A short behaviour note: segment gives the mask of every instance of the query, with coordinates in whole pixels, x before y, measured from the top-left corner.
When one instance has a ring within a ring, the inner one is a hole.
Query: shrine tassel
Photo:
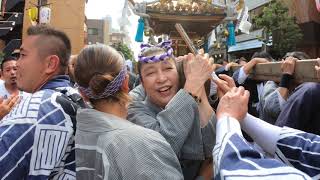
[[[228,39],[228,46],[231,46],[236,45],[235,34],[235,27],[232,21],[228,23],[228,26],[227,24],[229,34]]]
[[[144,19],[140,17],[138,21],[139,23],[138,22],[137,32],[135,37],[135,41],[138,42],[143,42],[144,26]]]

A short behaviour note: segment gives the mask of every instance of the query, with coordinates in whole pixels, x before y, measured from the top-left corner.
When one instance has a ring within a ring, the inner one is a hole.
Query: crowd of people
[[[136,86],[131,83],[133,75],[129,73],[123,55],[110,46],[104,45],[90,45],[84,48],[76,55],[71,55],[71,42],[64,32],[45,25],[30,26],[20,49],[20,57],[8,56],[1,62],[0,103],[0,179],[74,179],[87,180],[110,179],[242,179],[246,178],[263,179],[320,179],[320,125],[317,121],[320,117],[320,100],[320,83],[309,83],[295,84],[293,78],[296,60],[310,58],[303,52],[289,52],[283,58],[282,67],[282,75],[280,83],[269,81],[256,81],[249,76],[249,72],[259,63],[266,63],[275,61],[267,52],[256,52],[249,62],[242,58],[235,62],[218,65],[202,49],[196,54],[174,57],[170,41],[164,41],[157,45],[142,44],[138,62],[138,76],[140,84]],[[320,58],[313,70],[320,80]],[[232,73],[230,66],[241,64],[241,68]]]

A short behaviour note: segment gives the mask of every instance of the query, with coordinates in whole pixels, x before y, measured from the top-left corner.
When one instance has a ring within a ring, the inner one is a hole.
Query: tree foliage
[[[0,54],[0,65],[4,59],[5,55],[5,53],[1,51]]]
[[[295,17],[290,17],[288,13],[288,8],[279,1],[272,1],[268,6],[263,9],[263,14],[260,16],[254,18],[255,25],[259,28],[264,28],[266,35],[266,39],[264,39],[264,42],[267,43],[272,35],[273,44],[271,50],[275,56],[282,57],[285,53],[296,50],[297,45],[303,36],[299,27],[295,21]]]
[[[133,52],[126,44],[122,43],[118,43],[113,45],[115,49],[123,54],[125,59],[128,60],[128,59],[132,61],[134,61],[134,56]]]

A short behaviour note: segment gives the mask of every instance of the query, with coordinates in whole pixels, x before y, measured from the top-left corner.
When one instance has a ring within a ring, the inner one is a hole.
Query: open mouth
[[[158,89],[158,92],[162,95],[168,95],[170,92],[170,88],[171,90],[172,86],[165,86],[163,87]]]

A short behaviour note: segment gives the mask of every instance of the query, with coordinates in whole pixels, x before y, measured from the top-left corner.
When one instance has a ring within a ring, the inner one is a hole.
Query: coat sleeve
[[[320,123],[319,119],[320,117],[320,113],[319,109],[320,105],[320,83],[314,83],[308,82],[310,83],[304,83],[295,89],[294,93],[289,97],[280,114],[276,122],[276,125],[281,127],[286,126],[297,129],[312,133],[319,135]]]
[[[285,163],[298,169],[304,172],[310,176],[314,179],[320,179],[320,136],[289,128],[285,127],[282,130],[278,140],[275,154],[277,158],[281,160]]]
[[[144,101],[146,97],[145,91],[142,85],[141,84],[139,85],[129,92],[129,94],[133,101]]]
[[[277,126],[272,125],[248,114],[242,123],[242,127],[255,141],[259,145],[267,152],[272,155],[273,155],[287,165],[294,167],[302,171],[308,175],[315,179],[319,179],[320,175],[320,153],[320,136],[290,128],[286,127],[282,128]]]
[[[263,120],[272,124],[274,124],[276,121],[281,111],[281,109],[285,101],[281,96],[278,90],[277,91],[278,86],[272,81],[268,81],[264,86],[263,91],[263,93],[260,101],[262,110],[262,115],[259,117]]]
[[[205,157],[212,157],[212,148],[215,144],[216,130],[216,115],[217,114],[213,113],[208,123],[205,127],[201,129],[202,137],[204,148]]]
[[[179,156],[180,151],[186,152],[185,156],[189,158],[193,154],[194,156],[203,157],[203,145],[200,124],[198,106],[194,99],[185,91],[182,88],[171,100],[164,109],[159,112],[160,113],[155,112],[143,102],[134,102],[129,106],[128,113],[128,120],[134,123],[142,126],[156,131],[160,133],[169,143],[172,147],[175,153]]]
[[[218,121],[217,126],[217,143],[213,150],[213,154],[215,165],[215,171],[214,171],[216,179],[244,179],[248,178],[257,179],[296,179],[294,180],[303,179],[311,179],[308,175],[294,168],[288,166],[282,162],[275,159],[269,159],[265,158],[257,151],[251,146],[247,142],[242,136],[240,126],[238,121],[229,117],[224,117]]]
[[[7,178],[11,179],[19,179],[19,176],[26,176],[28,170],[30,158],[27,158],[31,156],[34,137],[34,129],[29,125],[21,125],[15,124],[17,125],[11,124],[13,125],[1,126],[0,129],[1,138],[0,143],[0,169],[1,167],[0,176],[2,180]]]
[[[136,180],[134,179],[157,180],[168,179],[179,180],[183,179],[181,168],[177,157],[170,146],[166,141],[159,133],[149,130],[139,128],[141,129],[130,130],[125,133],[118,134],[116,138],[107,148],[104,152],[113,159],[112,160],[111,165],[113,170],[117,171],[123,179],[129,179]],[[115,178],[112,171],[109,174],[109,179]]]

